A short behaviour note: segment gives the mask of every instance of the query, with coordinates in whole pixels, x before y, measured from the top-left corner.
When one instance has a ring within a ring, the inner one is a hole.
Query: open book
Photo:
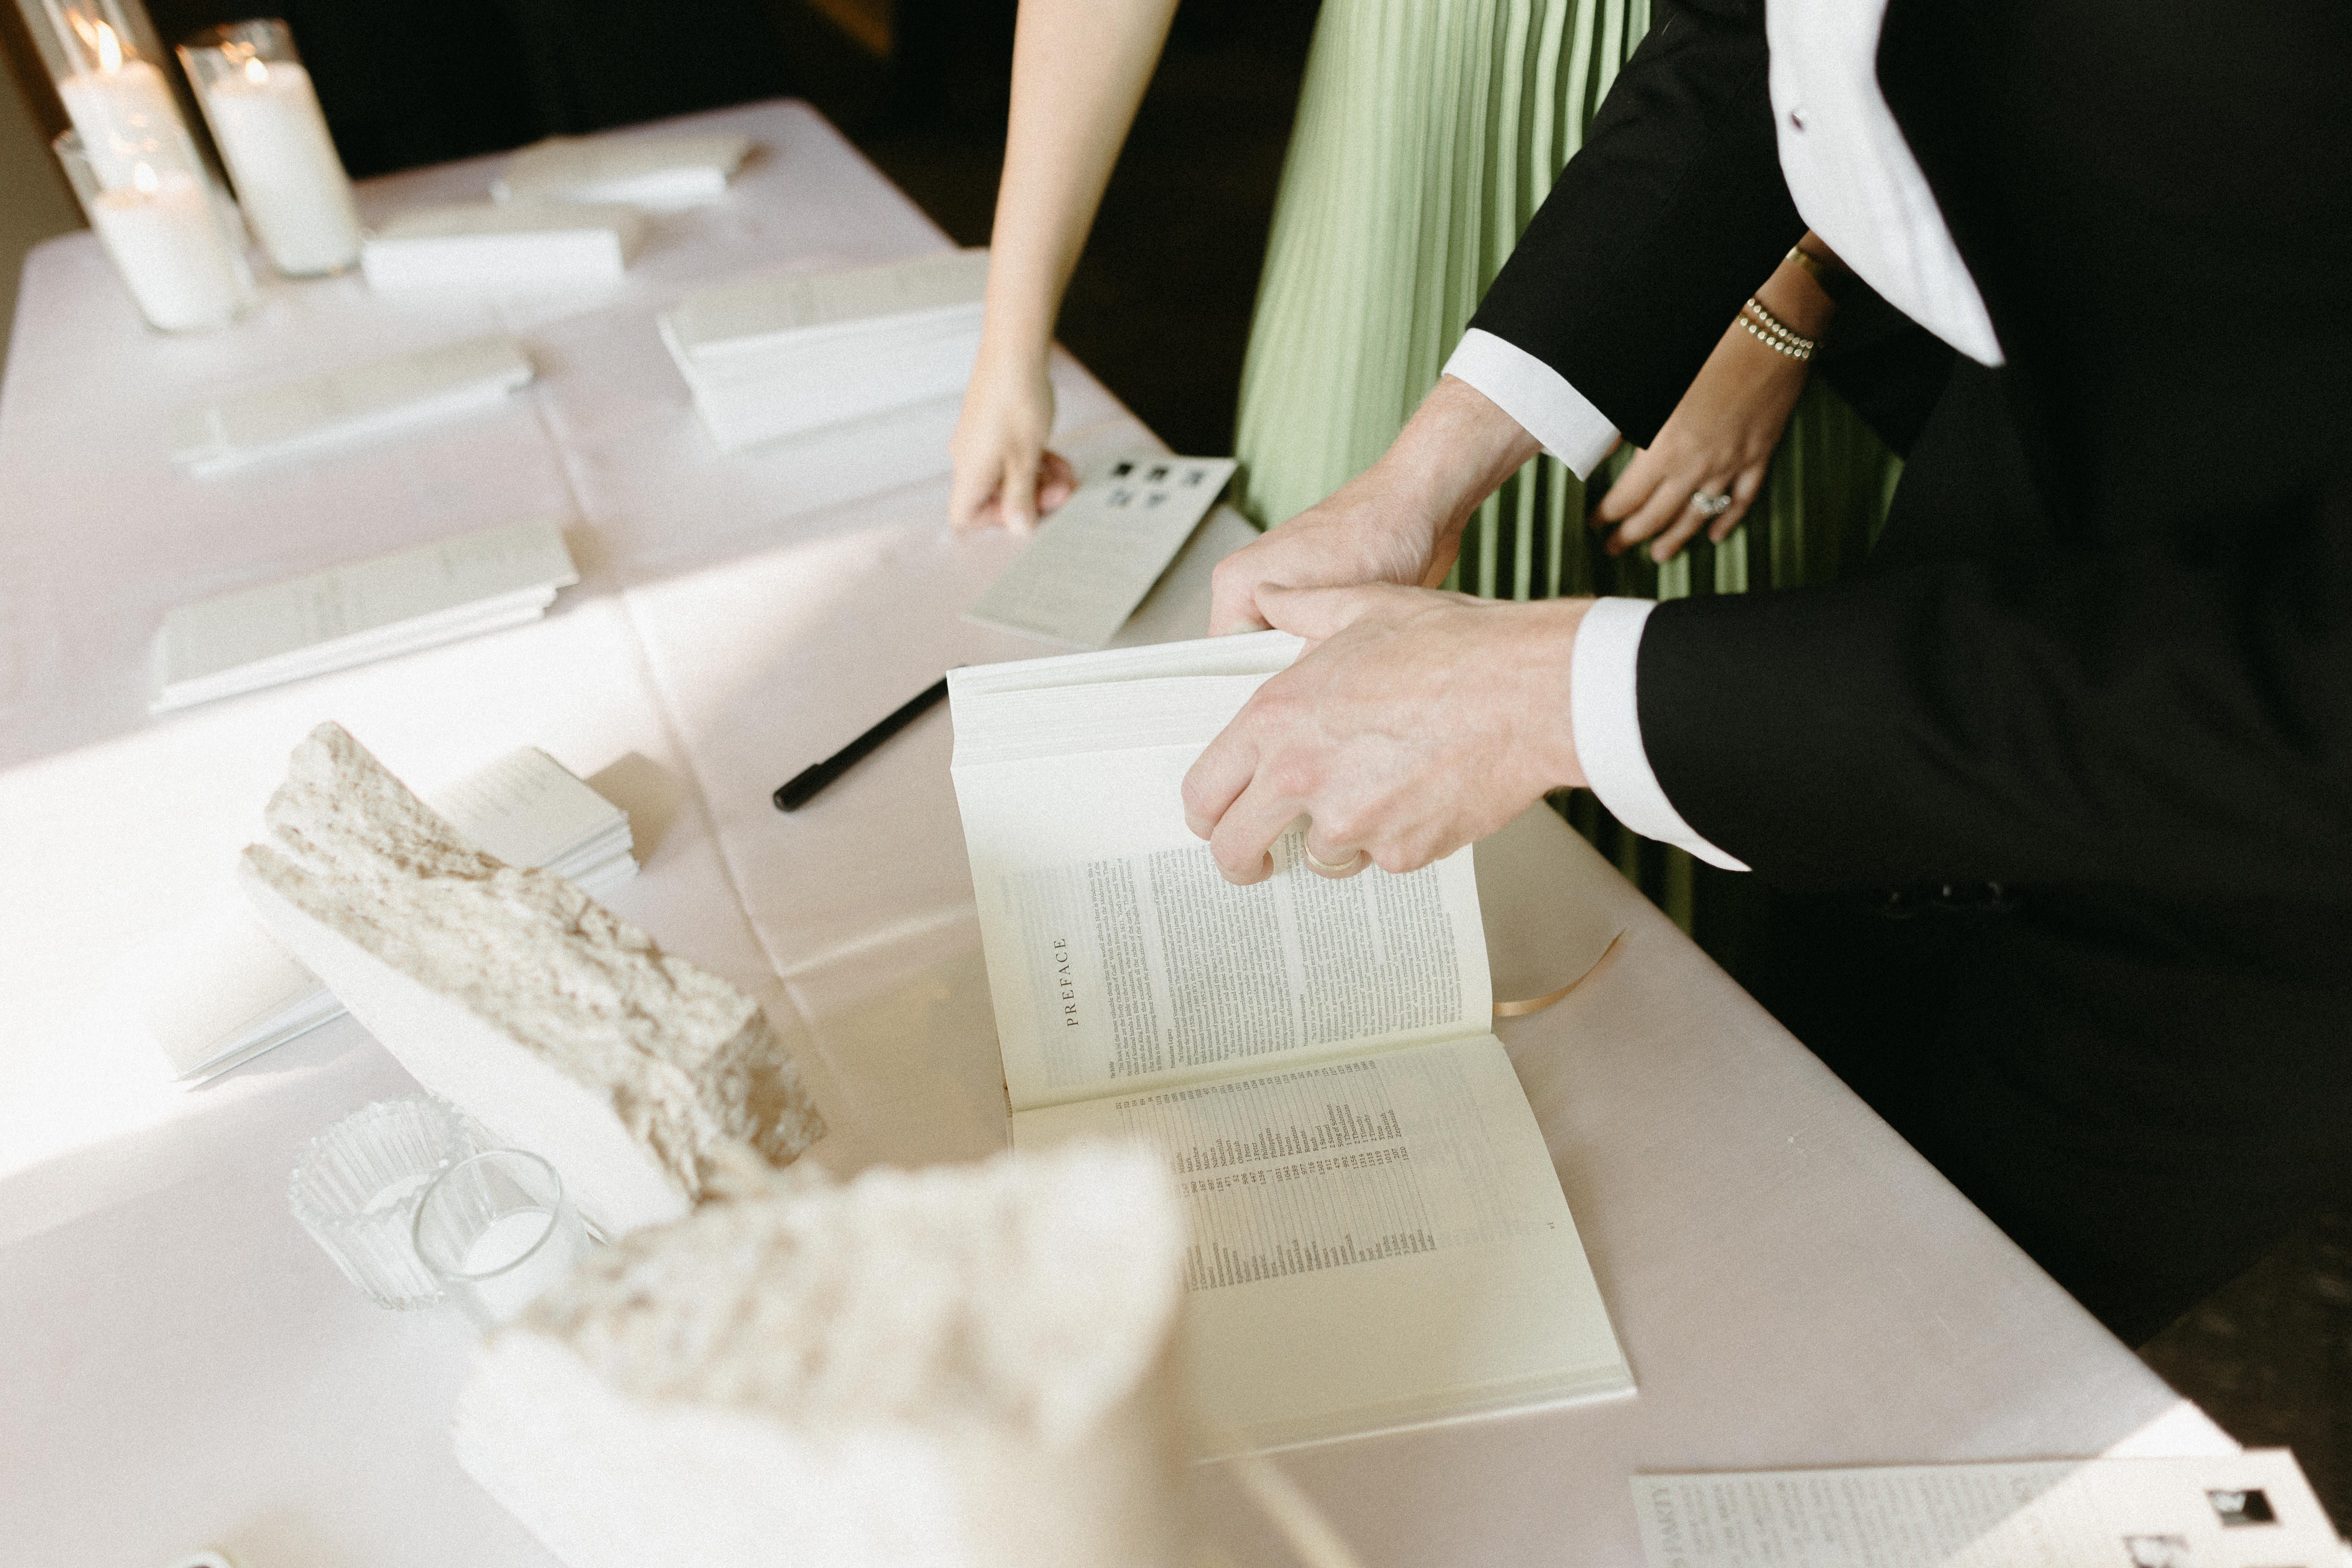
[[[1633,1386],[1533,1114],[1491,1026],[1492,998],[1470,849],[1415,873],[1323,879],[1304,869],[1297,828],[1277,844],[1276,875],[1248,889],[1229,886],[1181,818],[1180,783],[1194,758],[1264,680],[1297,658],[1297,638],[1266,633],[959,669],[950,676],[956,736],[953,772],[971,867],[1017,1147],[1044,1147],[1087,1135],[1148,1138],[1168,1156],[1191,1210],[1189,1363],[1195,1405],[1223,1447],[1265,1450],[1616,1393]]]

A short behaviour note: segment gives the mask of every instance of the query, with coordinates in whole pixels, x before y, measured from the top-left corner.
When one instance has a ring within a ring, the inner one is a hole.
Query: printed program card
[[[383,436],[495,405],[533,379],[534,368],[518,341],[492,335],[410,353],[304,379],[218,398],[180,411],[173,426],[173,459],[196,478],[214,478],[264,462],[299,458],[345,443]]]
[[[1083,647],[1107,647],[1222,494],[1236,466],[1234,460],[1142,455],[1114,459],[1102,479],[1083,487],[1044,521],[1025,551],[985,592],[964,617],[978,624]]]
[[[157,712],[429,647],[537,618],[578,575],[555,521],[539,520],[503,526],[174,608],[167,614],[154,647],[154,692],[149,710]]]
[[[1633,1477],[1632,1490],[1650,1568],[2335,1568],[2345,1552],[2290,1452],[2273,1448],[2220,1458],[2108,1459]]]

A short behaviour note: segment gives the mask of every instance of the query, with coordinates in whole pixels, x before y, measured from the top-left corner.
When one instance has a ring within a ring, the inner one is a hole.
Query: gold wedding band
[[[1323,860],[1301,839],[1301,851],[1311,867],[1328,876],[1337,877],[1352,873],[1363,859],[1365,852],[1360,848],[1352,852],[1346,861],[1335,864]]]

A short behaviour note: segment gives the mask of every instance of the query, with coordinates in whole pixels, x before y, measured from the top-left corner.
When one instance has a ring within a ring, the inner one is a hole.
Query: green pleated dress
[[[1319,501],[1380,457],[1439,375],[1485,291],[1584,134],[1599,104],[1649,25],[1649,0],[1327,0],[1318,22],[1275,212],[1242,382],[1235,443],[1240,505],[1263,528]],[[1721,547],[1699,542],[1661,568],[1636,551],[1612,561],[1585,525],[1587,486],[1553,458],[1532,460],[1484,505],[1467,532],[1453,585],[1481,595],[1523,599],[1591,594],[1667,597],[1824,582],[1860,559],[1882,518],[1898,464],[1843,401],[1820,384],[1809,384],[1782,438],[1759,503]],[[1567,814],[1681,923],[1695,923],[1694,870],[1688,856],[1618,830],[1590,795],[1579,792]],[[1595,501],[1630,455],[1622,449],[1592,480]]]

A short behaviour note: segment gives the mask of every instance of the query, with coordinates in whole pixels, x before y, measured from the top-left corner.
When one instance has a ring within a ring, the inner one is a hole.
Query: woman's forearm
[[[1022,0],[1018,14],[1005,158],[995,215],[982,363],[1015,371],[1041,367],[1063,295],[1118,153],[1164,43],[1177,0]]]

